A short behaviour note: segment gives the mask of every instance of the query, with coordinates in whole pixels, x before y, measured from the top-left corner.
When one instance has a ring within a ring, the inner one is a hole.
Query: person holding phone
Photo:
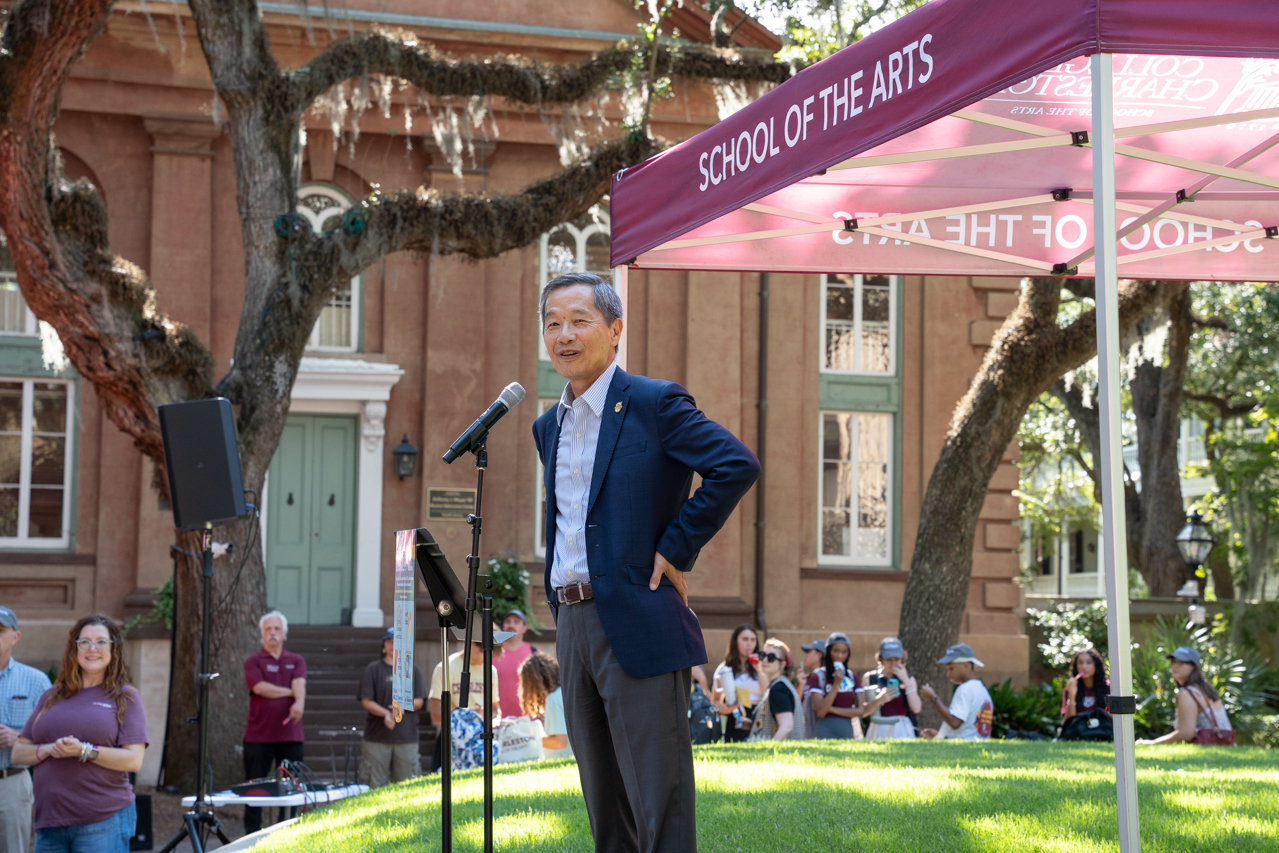
[[[715,689],[712,699],[720,713],[726,717],[724,721],[724,742],[743,742],[750,736],[753,711],[764,693],[768,681],[763,674],[757,652],[758,636],[749,623],[737,626],[731,636],[724,661],[716,668],[713,679]]]
[[[871,723],[866,734],[867,739],[916,739],[916,716],[923,708],[915,678],[908,673],[905,665],[906,653],[900,639],[893,637],[882,639],[876,655],[877,668],[866,673],[864,683],[868,691],[875,690],[869,708],[879,703],[877,710],[870,713]]]
[[[819,739],[853,739],[861,736],[860,726],[853,726],[853,720],[862,717],[861,701],[863,689],[856,673],[847,668],[852,644],[843,632],[833,632],[827,639],[821,667],[811,674],[806,685],[806,693],[811,699],[817,720],[816,730],[812,736]]]

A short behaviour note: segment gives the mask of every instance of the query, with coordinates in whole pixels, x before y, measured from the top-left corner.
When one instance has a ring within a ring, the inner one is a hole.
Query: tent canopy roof
[[[611,204],[613,265],[631,262],[650,268],[900,272],[1021,275],[1055,270],[1091,276],[1091,80],[1085,55],[1099,51],[1123,53],[1114,63],[1119,221],[1131,220],[1119,257],[1125,277],[1248,278],[1268,227],[1279,224],[1279,132],[1279,60],[1279,14],[1279,7],[1262,0],[1227,0],[1206,4],[1179,0],[1061,0],[1050,5],[1011,0],[936,0],[808,69],[700,135],[614,177]]]

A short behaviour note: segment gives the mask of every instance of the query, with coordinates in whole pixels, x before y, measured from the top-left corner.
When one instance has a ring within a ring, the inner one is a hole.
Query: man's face
[[[609,325],[595,306],[592,287],[585,285],[575,285],[554,290],[547,298],[543,318],[544,343],[556,371],[571,382],[593,382],[611,363],[621,336],[623,323],[619,318]]]
[[[505,632],[515,633],[522,642],[523,637],[527,630],[527,625],[523,619],[514,614],[510,614],[505,618],[501,629]]]
[[[970,662],[952,662],[945,665],[948,679],[955,684],[959,684],[969,679],[974,670],[974,664]]]
[[[394,638],[383,640],[382,653],[383,657],[387,658],[392,655],[394,647]]]
[[[20,638],[20,632],[13,628],[6,626],[0,626],[0,661],[6,661],[10,658],[14,646]]]
[[[279,650],[282,646],[285,638],[285,633],[283,625],[280,620],[276,618],[271,618],[261,625],[261,635],[263,647],[272,652]]]

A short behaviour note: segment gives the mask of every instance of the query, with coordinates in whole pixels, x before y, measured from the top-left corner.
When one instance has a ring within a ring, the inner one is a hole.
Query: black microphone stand
[[[475,612],[477,608],[476,593],[480,564],[480,546],[482,526],[482,505],[484,476],[487,468],[486,432],[473,441],[469,451],[474,455],[477,472],[477,485],[474,512],[466,517],[472,533],[471,553],[467,557],[468,573],[465,634],[459,695],[459,707],[469,707],[471,664],[470,652],[473,634]],[[482,639],[484,675],[483,744],[483,767],[484,853],[493,853],[493,779],[492,676],[493,627],[492,622],[492,596],[482,596]],[[451,743],[446,745],[445,764],[451,762]],[[486,590],[492,588],[492,580],[485,578]]]
[[[219,677],[219,673],[209,672],[209,642],[212,601],[213,554],[211,524],[207,524],[202,533],[202,590],[203,606],[200,647],[200,671],[198,677],[198,710],[195,719],[198,732],[198,774],[195,801],[190,809],[183,814],[184,825],[177,834],[159,853],[171,853],[185,838],[189,838],[193,853],[204,853],[204,843],[210,833],[215,833],[224,846],[231,843],[206,798],[208,775],[208,702],[210,681]]]

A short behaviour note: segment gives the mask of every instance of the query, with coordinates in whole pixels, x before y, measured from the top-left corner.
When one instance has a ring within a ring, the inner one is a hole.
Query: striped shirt
[[[0,723],[21,732],[42,694],[51,687],[51,682],[46,674],[35,668],[16,661],[11,658],[8,664],[0,673]],[[11,767],[11,749],[0,749],[0,768]]]
[[[575,398],[570,384],[565,387],[557,410],[560,426],[555,469],[556,535],[551,576],[552,589],[589,580],[585,535],[585,520],[604,405],[617,365],[615,359],[583,395]]]

